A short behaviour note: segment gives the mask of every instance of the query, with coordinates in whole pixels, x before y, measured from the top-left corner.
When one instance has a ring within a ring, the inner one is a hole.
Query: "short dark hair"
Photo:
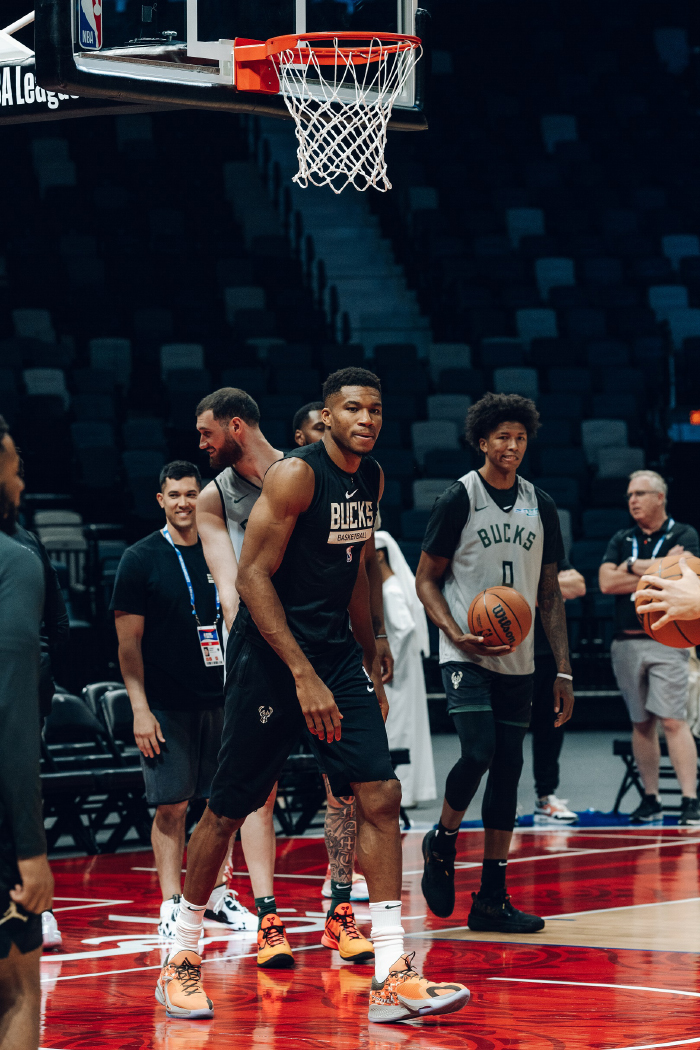
[[[199,416],[210,409],[218,422],[227,422],[237,416],[249,425],[259,425],[260,417],[259,407],[253,398],[242,389],[231,387],[223,387],[208,395],[199,402],[196,409],[196,415]]]
[[[310,402],[298,409],[293,418],[292,431],[294,433],[301,428],[308,418],[311,412],[323,409],[324,405],[323,401],[318,400]]]
[[[165,465],[160,472],[159,481],[160,490],[162,491],[166,481],[169,479],[177,481],[187,477],[193,477],[196,481],[200,490],[202,486],[202,478],[198,467],[194,464],[188,461],[180,460],[175,460]]]
[[[330,397],[340,392],[343,387],[352,386],[370,387],[376,389],[381,397],[381,382],[377,375],[366,369],[358,367],[350,367],[331,373],[323,385],[322,392],[324,404],[327,404]]]
[[[535,437],[540,426],[539,413],[534,402],[530,399],[516,394],[496,394],[489,392],[469,408],[465,423],[465,432],[467,440],[475,450],[479,451],[479,440],[486,438],[504,422],[511,421],[520,423],[525,429],[529,438]]]

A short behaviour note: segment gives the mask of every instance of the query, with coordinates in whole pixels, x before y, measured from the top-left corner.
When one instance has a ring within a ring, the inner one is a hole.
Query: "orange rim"
[[[410,50],[417,50],[421,45],[421,38],[403,34],[341,31],[336,32],[293,34],[270,38],[265,43],[268,56],[277,56],[286,51],[296,51],[300,59],[309,58],[311,51],[320,65],[335,65],[339,54],[359,64],[367,63],[372,59],[376,59],[378,48],[372,48],[371,44],[376,40],[385,54],[396,54]],[[368,46],[358,45],[345,47],[327,46],[319,46],[323,40],[327,42],[335,40],[367,41]],[[298,47],[300,41],[309,44],[308,49]]]

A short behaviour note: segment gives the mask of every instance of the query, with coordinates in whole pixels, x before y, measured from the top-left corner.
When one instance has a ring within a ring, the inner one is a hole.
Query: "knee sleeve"
[[[495,723],[492,712],[488,711],[462,712],[453,715],[454,723],[460,740],[461,754],[459,759],[448,775],[446,784],[445,797],[448,804],[457,811],[466,810],[476,791],[483,775],[489,767],[493,758],[496,744]]]
[[[496,744],[482,806],[482,816],[484,827],[497,830],[512,831],[515,824],[517,805],[517,790],[523,764],[523,742],[527,729],[523,727],[498,723],[495,730]]]

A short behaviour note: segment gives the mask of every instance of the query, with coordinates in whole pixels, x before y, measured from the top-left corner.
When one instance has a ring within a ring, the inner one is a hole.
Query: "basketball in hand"
[[[504,586],[489,587],[480,593],[473,599],[468,612],[468,627],[471,634],[482,637],[486,646],[496,646],[509,645],[515,648],[527,637],[532,625],[532,612],[525,598],[513,588]]]
[[[687,648],[700,644],[700,619],[669,622],[657,631],[652,630],[652,624],[664,615],[660,612],[638,614],[638,618],[646,634],[651,638],[667,646],[677,648]],[[666,579],[679,579],[682,575],[680,561],[681,557],[685,557],[689,567],[700,576],[700,558],[687,554],[675,554],[656,561],[647,570],[646,575],[657,575]],[[640,605],[649,604],[649,599],[639,598],[635,595],[635,609]],[[645,589],[646,585],[641,578],[636,589],[639,591]]]

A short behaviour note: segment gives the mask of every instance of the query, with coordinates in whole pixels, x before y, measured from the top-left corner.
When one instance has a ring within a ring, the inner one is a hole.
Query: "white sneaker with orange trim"
[[[214,1016],[213,1004],[204,991],[201,980],[201,957],[192,951],[182,950],[165,961],[155,991],[155,996],[158,1002],[165,1006],[167,1016],[174,1018],[210,1018]]]
[[[356,902],[369,900],[369,892],[365,876],[357,872],[353,872],[352,881],[352,886],[350,900]],[[331,889],[331,872],[330,865],[328,865],[326,875],[322,887],[322,897],[327,898],[331,898],[332,894]]]
[[[567,807],[568,800],[563,800],[552,794],[536,800],[536,804],[533,819],[535,824],[546,825],[566,825],[578,822],[578,815]]]
[[[402,955],[391,969],[387,978],[381,983],[374,977],[371,986],[368,1017],[371,1022],[393,1022],[453,1012],[463,1008],[470,998],[470,990],[460,983],[438,983],[421,976],[413,966],[414,953]]]

